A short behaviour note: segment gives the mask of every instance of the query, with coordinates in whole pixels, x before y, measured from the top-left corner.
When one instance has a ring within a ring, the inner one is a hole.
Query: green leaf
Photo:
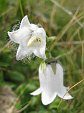
[[[25,79],[24,75],[22,73],[15,71],[11,72],[13,71],[10,71],[8,76],[9,76],[10,79],[14,81],[23,82]]]

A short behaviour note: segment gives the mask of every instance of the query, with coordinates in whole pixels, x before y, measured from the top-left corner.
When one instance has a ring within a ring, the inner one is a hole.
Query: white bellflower
[[[46,58],[45,52],[46,46],[46,33],[44,29],[41,27],[40,29],[37,25],[33,24],[30,24],[30,23],[27,16],[25,16],[22,20],[20,24],[20,25],[19,29],[11,32],[8,32],[8,34],[11,40],[12,41],[19,44],[19,46],[17,51],[16,58],[17,60],[21,60],[25,58],[25,57],[29,57],[33,52],[34,54],[34,55],[44,59]]]
[[[32,95],[36,95],[41,94],[41,99],[43,104],[46,105],[50,104],[56,97],[57,96],[58,96],[63,99],[68,100],[68,99],[72,99],[72,96],[67,92],[67,90],[68,92],[67,87],[64,86],[63,81],[63,69],[61,65],[57,63],[55,67],[56,71],[56,73],[53,72],[52,67],[49,63],[49,65],[43,64],[40,65],[39,70],[39,76],[40,84],[40,88],[30,94]]]

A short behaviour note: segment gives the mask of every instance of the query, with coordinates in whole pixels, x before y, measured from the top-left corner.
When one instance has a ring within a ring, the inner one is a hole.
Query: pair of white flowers
[[[15,41],[14,42],[19,44],[18,50],[17,51],[16,58],[17,60],[21,60],[25,58],[26,57],[32,56],[31,55],[32,53],[38,57],[45,59],[46,59],[45,51],[46,47],[46,34],[45,30],[41,27],[38,27],[38,26],[34,24],[30,24],[30,23],[27,16],[25,16],[22,20],[20,26],[20,28],[18,30],[10,32],[8,32],[9,38],[10,36],[11,41]],[[58,63],[55,63],[55,73],[53,70],[52,66],[50,64],[46,65],[45,63],[42,63],[39,68],[39,74],[40,88],[35,91],[30,95],[37,95],[41,93],[42,93],[41,99],[43,104],[46,105],[50,104],[55,98],[57,95],[62,98],[68,100],[68,99],[72,99],[72,96],[67,92],[68,90],[68,88],[64,86],[63,81],[63,70],[62,66]]]

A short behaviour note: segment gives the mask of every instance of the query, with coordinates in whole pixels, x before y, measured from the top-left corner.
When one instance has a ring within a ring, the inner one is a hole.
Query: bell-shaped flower
[[[68,100],[68,99],[72,99],[72,97],[68,92],[68,91],[67,87],[64,86],[63,81],[63,69],[61,65],[57,63],[56,65],[55,63],[55,72],[57,73],[54,73],[54,72],[51,65],[50,64],[46,65],[47,64],[41,64],[39,68],[39,76],[40,84],[40,88],[30,94],[32,95],[36,95],[41,94],[41,99],[43,104],[46,105],[50,104],[56,97],[57,96],[58,96],[63,99]]]
[[[46,34],[45,30],[41,27],[38,27],[38,26],[34,24],[30,24],[30,23],[27,16],[25,16],[22,20],[20,24],[20,25],[19,29],[14,31],[14,29],[12,32],[8,32],[8,34],[11,40],[12,41],[19,44],[18,51],[17,49],[16,59],[18,60],[22,60],[23,58],[31,56],[32,52],[33,53],[37,56],[44,59],[46,58],[45,52],[46,46]]]

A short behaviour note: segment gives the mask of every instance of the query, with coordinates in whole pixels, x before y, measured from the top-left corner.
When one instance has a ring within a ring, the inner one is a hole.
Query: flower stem
[[[19,0],[19,5],[22,17],[24,16],[23,8],[22,5],[21,0]]]

